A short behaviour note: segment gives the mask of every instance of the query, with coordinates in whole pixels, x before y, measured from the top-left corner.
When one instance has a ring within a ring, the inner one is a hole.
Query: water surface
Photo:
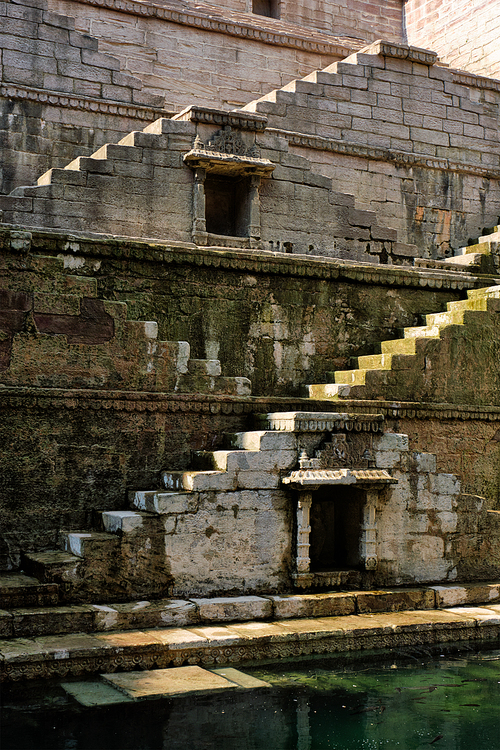
[[[500,650],[437,655],[433,660],[417,651],[399,651],[384,661],[343,663],[336,659],[299,660],[268,665],[242,666],[242,670],[270,683],[272,688],[234,691],[213,695],[93,708],[80,707],[57,683],[17,685],[3,690],[2,750],[280,750],[374,750],[381,748],[452,750],[496,750],[500,748],[500,654]]]

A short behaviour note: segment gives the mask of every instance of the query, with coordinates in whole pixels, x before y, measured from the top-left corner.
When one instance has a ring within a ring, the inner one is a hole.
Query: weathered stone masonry
[[[472,65],[461,71],[447,67],[434,51],[405,44],[401,3],[364,4],[354,12],[350,4],[280,6],[281,18],[265,16],[246,5],[190,7],[121,2],[110,4],[24,0],[2,4],[2,195],[0,199],[0,399],[2,406],[2,568],[29,573],[63,602],[96,602],[243,594],[263,596],[335,588],[478,581],[498,577],[499,510],[497,344],[500,150],[498,132],[499,82]]]

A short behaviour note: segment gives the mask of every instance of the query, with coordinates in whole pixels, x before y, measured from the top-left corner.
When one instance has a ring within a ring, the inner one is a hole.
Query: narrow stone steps
[[[384,397],[393,398],[388,391],[393,379],[390,373],[400,370],[411,370],[415,365],[415,357],[422,357],[436,354],[441,342],[452,337],[458,341],[461,336],[467,337],[467,324],[478,326],[489,324],[491,314],[500,311],[500,285],[488,288],[469,290],[467,299],[449,302],[445,311],[425,315],[427,325],[409,327],[404,329],[402,338],[380,342],[381,354],[364,355],[357,358],[358,367],[350,370],[336,371],[333,375],[335,383],[313,384],[306,387],[309,398],[318,399],[362,399],[370,396],[366,395],[370,388],[374,391],[380,390],[380,394],[384,393]]]
[[[386,612],[418,610],[427,611],[444,607],[500,603],[500,583],[477,583],[473,584],[365,591],[333,591],[315,594],[295,594],[179,599],[171,598],[113,603],[54,604],[30,605],[22,600],[20,596],[11,599],[11,604],[3,603],[0,612],[0,638],[6,639],[77,633],[95,633],[141,629],[179,628],[195,625],[219,624],[231,622],[264,621],[325,617],[345,617],[357,614],[372,614]],[[325,573],[325,584],[332,583],[332,574]]]
[[[496,643],[500,635],[500,606],[489,603],[482,607],[456,607],[442,610],[422,611],[397,611],[386,613],[281,620],[276,622],[253,621],[238,623],[188,627],[44,636],[0,641],[0,676],[3,681],[9,681],[101,673],[127,672],[197,665],[207,667],[240,664],[250,660],[305,656],[371,649],[387,649],[420,645],[471,641],[475,644],[479,641]]]
[[[78,569],[82,562],[81,558],[61,550],[51,550],[46,552],[26,554],[23,558],[23,568],[26,573],[33,576],[40,582],[54,584],[65,579],[70,581],[78,575]]]

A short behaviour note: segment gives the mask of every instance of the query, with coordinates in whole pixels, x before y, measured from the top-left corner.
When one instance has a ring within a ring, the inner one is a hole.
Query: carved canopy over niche
[[[261,176],[270,175],[276,166],[268,160],[260,158],[260,153],[255,144],[250,147],[246,146],[240,133],[232,129],[231,125],[226,125],[212,136],[205,144],[198,134],[193,145],[193,149],[183,156],[184,162],[193,169],[201,168],[212,174],[233,175],[257,175]]]

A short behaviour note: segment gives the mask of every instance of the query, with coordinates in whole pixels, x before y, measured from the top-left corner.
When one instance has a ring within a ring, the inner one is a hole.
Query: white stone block
[[[432,586],[429,587],[435,591],[436,599],[436,605],[439,607],[449,607],[456,606],[467,603],[468,596],[467,591],[464,587],[456,586]]]
[[[457,514],[452,512],[446,511],[442,511],[437,513],[442,533],[452,533],[456,531],[457,527]]]
[[[132,511],[111,511],[109,512],[103,512],[102,515],[103,524],[106,531],[113,533],[119,532],[128,533],[140,529],[143,524],[143,517],[140,512]]]
[[[244,489],[277,489],[280,485],[280,478],[278,473],[273,473],[269,471],[240,471],[237,476],[237,487]]]
[[[227,472],[242,471],[251,471],[284,469],[284,470],[293,468],[297,461],[297,453],[294,449],[293,451],[240,451],[230,452],[227,457]]]
[[[400,452],[388,451],[375,451],[376,468],[389,469],[395,467],[399,462],[401,457]]]

